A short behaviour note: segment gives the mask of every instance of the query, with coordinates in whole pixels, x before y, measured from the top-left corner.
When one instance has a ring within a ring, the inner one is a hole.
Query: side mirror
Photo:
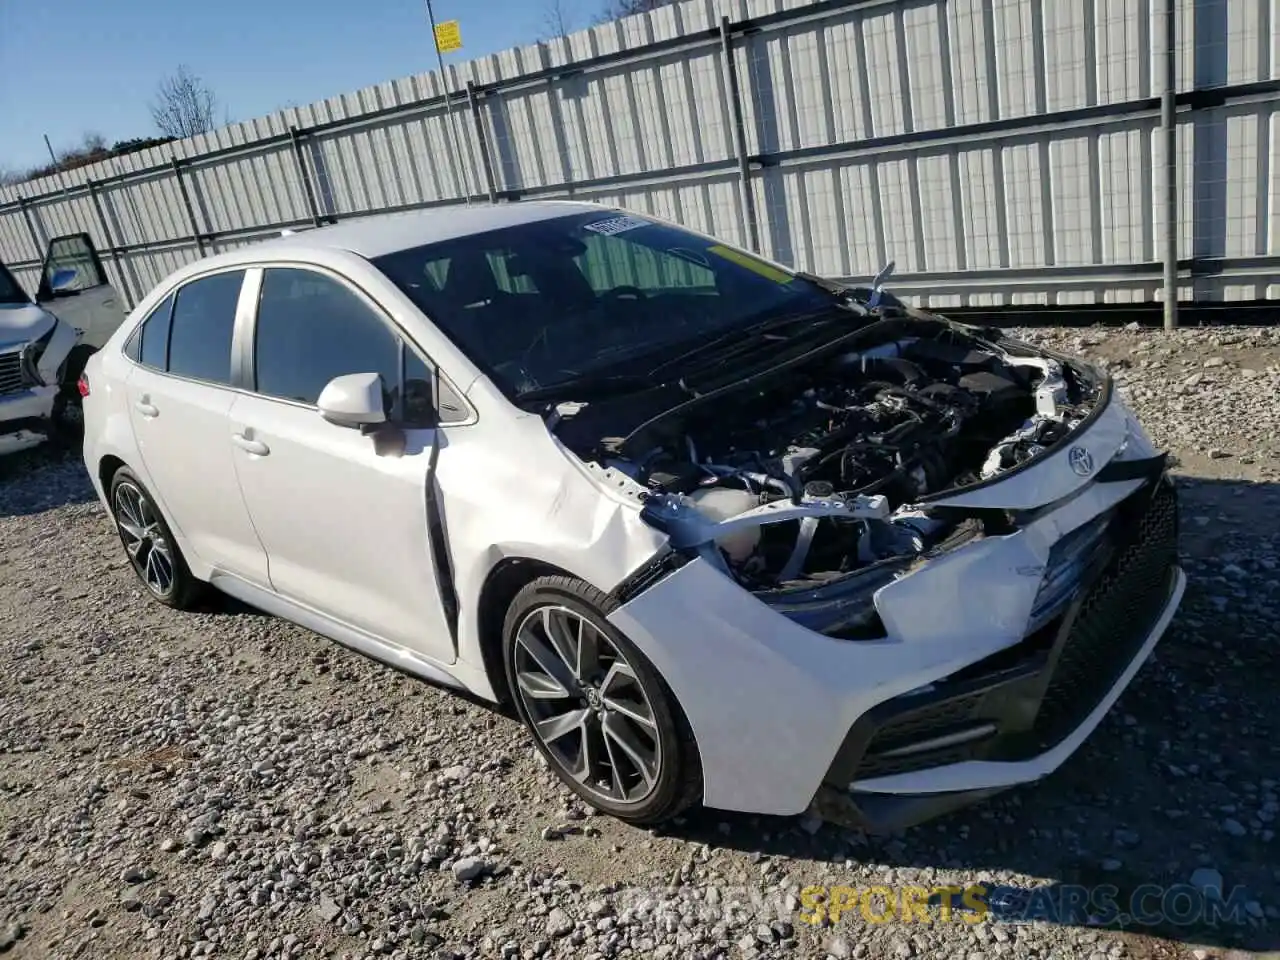
[[[78,277],[78,271],[73,268],[60,268],[54,272],[50,279],[50,290],[56,294],[63,294],[73,292],[72,287]]]
[[[384,395],[382,380],[378,373],[360,373],[340,376],[333,379],[324,387],[317,401],[318,411],[325,420],[336,425],[357,428],[372,427],[386,422],[383,399]]]

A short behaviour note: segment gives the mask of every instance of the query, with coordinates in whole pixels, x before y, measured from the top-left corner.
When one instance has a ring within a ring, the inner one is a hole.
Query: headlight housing
[[[24,384],[28,386],[41,386],[46,385],[45,381],[39,370],[38,365],[57,328],[55,325],[39,338],[28,343],[23,349],[20,356],[20,367]]]

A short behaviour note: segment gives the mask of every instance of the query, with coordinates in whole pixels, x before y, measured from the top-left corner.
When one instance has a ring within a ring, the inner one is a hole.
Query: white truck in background
[[[83,233],[53,238],[48,246],[35,299],[28,296],[4,264],[0,262],[0,455],[36,446],[52,436],[75,437],[81,428],[80,396],[76,385],[88,357],[101,347],[126,317],[121,298],[109,283],[89,235]]]

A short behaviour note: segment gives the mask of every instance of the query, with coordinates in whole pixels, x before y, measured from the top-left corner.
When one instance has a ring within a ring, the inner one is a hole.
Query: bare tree
[[[568,0],[547,0],[543,11],[542,30],[545,39],[564,37],[575,30],[575,17]]]
[[[674,2],[674,0],[607,0],[601,15],[601,20],[612,20],[644,12],[651,11]]]
[[[154,122],[163,135],[176,138],[184,138],[207,132],[214,128],[217,103],[216,97],[200,78],[190,72],[186,66],[180,64],[175,74],[162,80],[157,89],[156,99],[150,107]]]

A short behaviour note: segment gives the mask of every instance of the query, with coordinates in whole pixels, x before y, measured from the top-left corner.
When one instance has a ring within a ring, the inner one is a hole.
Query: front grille
[[[1122,547],[1089,590],[1062,646],[1033,728],[1041,750],[1051,748],[1075,730],[1111,688],[1138,651],[1167,602],[1177,555],[1178,511],[1176,493],[1167,483],[1159,483],[1144,511],[1117,518]],[[1147,496],[1145,489],[1136,496]]]
[[[25,389],[21,368],[21,355],[19,351],[8,352],[0,355],[0,395],[18,392]]]

